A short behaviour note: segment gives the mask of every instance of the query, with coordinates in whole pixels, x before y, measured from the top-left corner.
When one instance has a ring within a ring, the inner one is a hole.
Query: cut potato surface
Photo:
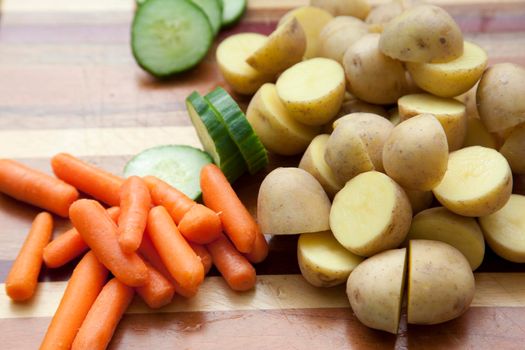
[[[325,155],[326,145],[329,137],[326,133],[315,137],[311,142],[303,156],[299,164],[299,168],[303,169],[313,175],[319,182],[330,198],[333,198],[335,195],[342,187],[331,169],[325,161]]]
[[[422,89],[438,96],[445,97],[454,97],[463,94],[473,87],[480,78],[486,68],[488,59],[486,52],[480,47],[472,43],[465,41],[463,54],[456,59],[445,63],[407,63],[407,68],[416,84]]]
[[[460,215],[475,217],[488,215],[502,208],[509,199],[512,188],[512,177],[511,170],[505,158],[498,152],[492,149],[479,146],[472,146],[451,153],[449,157],[448,168],[441,183],[433,189],[434,194],[440,203],[448,209]]]
[[[277,94],[277,92],[274,84],[267,83],[262,86],[253,97],[248,107],[246,115],[248,120],[264,145],[268,150],[274,153],[284,155],[292,155],[299,154],[305,150],[312,139],[317,135],[320,128],[316,127],[303,125],[292,118]]]
[[[375,171],[360,174],[349,181],[335,197],[330,213],[330,227],[335,237],[342,245],[355,254],[362,256],[370,256],[387,249],[397,247],[404,239],[409,229],[412,216],[410,204],[402,188],[386,175]]]
[[[342,64],[343,55],[348,48],[355,42],[363,36],[368,33],[368,27],[364,22],[354,17],[346,16],[340,16],[333,19],[325,25],[320,34],[319,46],[318,56],[332,59]]]
[[[329,230],[330,200],[317,180],[310,174],[302,169],[296,168],[277,168],[268,174],[261,184],[257,201],[257,219],[262,232],[266,234],[296,234],[310,232],[319,232]]]
[[[405,241],[416,239],[433,240],[447,243],[459,250],[467,259],[473,271],[480,266],[484,258],[485,246],[483,234],[478,224],[474,218],[464,217],[451,212],[443,207],[437,207],[422,211],[413,218],[410,230]]]
[[[302,123],[309,125],[323,125],[332,119],[340,109],[344,95],[345,87],[345,78],[344,71],[341,65],[335,61],[324,58],[314,58],[297,64],[291,67],[282,73],[277,81],[276,85],[278,94],[281,99],[293,118]]]
[[[488,244],[495,253],[507,260],[518,263],[525,263],[525,196],[513,194],[503,208],[490,215],[479,218],[480,223],[486,240]]]
[[[506,139],[503,145],[500,149],[500,152],[508,161],[513,173],[520,174],[525,174],[525,125],[515,128]]]
[[[458,149],[463,145],[467,131],[467,123],[466,108],[464,104],[454,99],[443,98],[427,94],[412,94],[401,97],[398,101],[398,106],[401,120],[405,120],[414,116],[421,114],[433,114],[438,120],[442,126],[447,137],[448,146],[450,151]]]
[[[247,58],[267,41],[267,37],[263,35],[255,33],[243,33],[230,36],[224,40],[218,45],[216,53],[216,58],[220,71],[227,83],[231,86],[233,90],[241,94],[252,94],[256,92],[259,87],[265,83],[273,80],[274,76],[264,74],[256,70],[245,62]]]
[[[351,306],[358,319],[364,324],[369,327],[397,334],[398,330],[403,295],[405,282],[406,264],[406,248],[401,248],[382,252],[364,261],[355,268],[352,272],[347,282],[347,295]]]
[[[352,270],[362,262],[363,258],[352,253],[340,245],[331,232],[327,231],[318,233],[303,233],[299,238],[297,248],[297,254],[299,266],[303,277],[311,284],[318,287],[332,287],[346,282]]]
[[[470,266],[467,260],[459,250],[444,242],[427,240],[411,240],[409,244],[408,283],[408,324],[435,324],[445,322],[460,316],[467,310],[471,303],[475,292],[475,280]]]

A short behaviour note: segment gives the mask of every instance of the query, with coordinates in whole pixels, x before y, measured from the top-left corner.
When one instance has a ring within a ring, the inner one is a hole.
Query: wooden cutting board
[[[152,146],[171,142],[200,146],[184,109],[184,98],[193,90],[205,93],[217,85],[224,85],[214,62],[214,51],[194,70],[169,81],[156,81],[140,70],[130,54],[129,33],[134,4],[132,0],[3,0],[0,21],[0,157],[13,158],[50,173],[49,158],[57,152],[66,151],[118,174],[132,154]],[[211,272],[197,297],[191,300],[177,298],[166,308],[153,312],[136,300],[120,324],[110,345],[111,349],[365,349],[525,349],[525,264],[512,264],[497,257],[488,249],[484,263],[476,273],[477,290],[472,308],[459,319],[434,327],[408,326],[404,315],[399,336],[368,329],[359,323],[349,307],[343,288],[319,289],[309,286],[299,274],[295,253],[297,237],[275,237],[270,240],[271,251],[268,260],[257,267],[259,277],[256,289],[245,294],[230,291],[215,270]],[[491,63],[507,61],[525,64],[525,2],[516,0],[431,0],[450,11],[463,29],[466,38],[476,42],[487,50]],[[14,304],[5,296],[4,285],[0,285],[0,329],[2,349],[37,349],[73,268],[73,263],[58,270],[43,269],[36,297],[30,303]],[[36,209],[0,195],[0,282],[4,280],[28,230]],[[248,13],[239,25],[221,33],[217,42],[236,32],[250,31],[268,33],[272,31],[278,18],[290,8],[306,4],[306,0],[278,1],[250,0]],[[259,184],[265,174],[243,177],[234,186],[253,213]],[[273,157],[271,166],[296,165],[299,159]],[[70,226],[65,220],[57,220],[55,236]]]

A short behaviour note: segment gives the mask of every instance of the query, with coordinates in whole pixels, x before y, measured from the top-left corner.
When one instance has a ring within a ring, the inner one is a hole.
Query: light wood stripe
[[[121,128],[97,128],[73,129],[25,130],[14,130],[0,131],[0,139],[3,145],[0,149],[0,158],[27,158],[50,157],[59,152],[67,152],[79,156],[95,156],[99,155],[110,156],[135,154],[147,148],[165,144],[182,144],[200,147],[200,143],[192,126],[182,127]]]
[[[173,303],[160,310],[152,310],[139,300],[135,300],[127,312],[132,314],[221,311],[290,309],[329,308],[349,307],[343,286],[327,289],[317,288],[310,285],[299,275],[267,275],[258,277],[257,285],[255,290],[243,293],[237,293],[231,290],[220,277],[208,277],[205,281],[196,297],[188,300],[177,296]],[[478,307],[525,307],[525,273],[481,273],[476,275],[476,296],[471,306]],[[0,319],[30,317],[48,317],[52,316],[57,307],[66,286],[68,282],[46,282],[40,283],[35,297],[29,303],[12,303],[5,293],[5,286],[0,284]]]

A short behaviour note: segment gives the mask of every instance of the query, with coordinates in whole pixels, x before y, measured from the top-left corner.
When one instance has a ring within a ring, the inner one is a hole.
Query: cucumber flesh
[[[201,8],[205,13],[209,21],[215,36],[218,33],[221,27],[222,23],[222,3],[218,0],[190,0]]]
[[[238,105],[228,93],[223,88],[219,87],[214,90],[205,96],[206,99],[221,118],[231,138],[237,146],[245,161],[250,173],[254,174],[268,165],[268,157],[267,152],[263,145],[251,126],[246,117]]]
[[[232,140],[224,124],[204,98],[194,91],[186,100],[186,105],[191,121],[194,126],[205,151],[211,156],[214,162],[223,172],[230,182],[234,181],[246,171],[246,164],[236,145]]]
[[[164,77],[190,69],[200,62],[205,56],[211,46],[214,36],[212,28],[206,14],[195,4],[187,0],[146,0],[137,10],[132,24],[131,35],[132,52],[138,64],[144,69],[153,75],[159,77]]]
[[[132,158],[126,165],[124,169],[124,173],[126,177],[134,175],[142,177],[150,175],[155,176],[171,185],[181,191],[194,200],[199,198],[201,194],[200,183],[200,172],[202,167],[212,162],[211,157],[206,153],[194,147],[183,145],[166,145],[151,148],[143,151]]]
[[[230,26],[238,22],[244,13],[246,9],[247,5],[247,0],[222,0],[223,4],[222,22],[222,26]]]

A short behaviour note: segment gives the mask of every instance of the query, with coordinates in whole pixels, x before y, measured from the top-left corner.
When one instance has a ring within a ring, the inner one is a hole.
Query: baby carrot
[[[73,342],[71,350],[102,350],[106,349],[120,320],[133,298],[134,294],[134,290],[120,282],[118,279],[114,278],[105,285],[93,304],[79,330]]]
[[[196,290],[202,282],[204,278],[204,268],[199,258],[180,233],[166,209],[160,205],[150,210],[148,218],[148,222],[147,229],[152,242],[167,269],[175,280],[183,287],[190,290]]]
[[[229,286],[236,291],[245,291],[254,287],[256,282],[256,273],[254,268],[244,256],[237,251],[237,250],[224,235],[206,246],[213,259],[213,262]]]
[[[118,206],[120,201],[119,192],[124,180],[117,176],[104,171],[80,160],[71,155],[65,153],[61,153],[54,156],[51,161],[51,165],[54,172],[57,177],[96,199],[101,201],[111,206]]]
[[[227,179],[219,168],[213,164],[208,164],[202,168],[200,182],[203,195],[204,204],[215,212],[221,213],[220,218],[225,232],[238,250],[243,253],[248,253],[252,251],[256,237],[260,230],[254,219],[240,200],[231,186]]]
[[[107,269],[100,263],[92,252],[88,252],[82,259],[74,270],[72,275],[68,283],[61,301],[49,326],[39,350],[68,350],[71,346],[80,326],[105,283],[108,273]]]
[[[64,265],[88,250],[89,248],[80,235],[74,227],[52,240],[44,249],[43,254],[43,260],[47,267],[56,268]],[[120,207],[113,207],[106,210],[112,220],[116,222],[120,213]]]
[[[53,228],[53,218],[48,212],[42,212],[35,217],[30,231],[15,261],[12,266],[5,282],[5,289],[10,298],[16,301],[22,301],[31,298],[36,290],[38,277],[42,263],[42,256],[44,247],[49,241],[51,237]]]
[[[247,259],[252,263],[258,263],[263,261],[267,257],[269,249],[268,244],[264,235],[259,231],[256,236],[253,248],[251,252],[244,254]]]
[[[208,208],[200,204],[196,204],[185,214],[179,223],[178,228],[182,235],[189,241],[201,244],[207,244],[220,237],[222,230],[221,218]]]
[[[138,287],[134,290],[139,294],[149,307],[154,309],[159,308],[168,304],[172,301],[175,291],[173,284],[171,282],[152,266],[146,262],[148,268],[149,278],[147,282],[144,286]]]
[[[150,190],[152,200],[154,205],[161,205],[166,208],[177,225],[180,222],[185,214],[197,203],[188,197],[183,193],[165,182],[153,176],[147,176],[143,178]]]
[[[212,267],[213,263],[212,257],[204,245],[197,244],[192,242],[188,242],[191,247],[199,257],[204,268],[204,274],[206,275]]]
[[[0,192],[4,193],[16,199],[36,206],[49,211],[63,217],[67,217],[69,206],[77,199],[79,195],[76,189],[72,186],[48,174],[35,170],[15,161],[6,159],[0,159]]]
[[[132,176],[125,181],[120,190],[120,203],[121,213],[118,222],[118,230],[119,234],[118,238],[120,246],[125,253],[130,253],[136,251],[140,245],[147,222],[147,218],[151,205],[151,199],[148,187],[140,177]]]
[[[70,208],[70,218],[86,244],[90,247],[97,257],[113,274],[117,278],[128,286],[135,287],[143,285],[147,282],[148,274],[147,268],[143,261],[136,253],[126,254],[123,252],[118,242],[118,237],[117,226],[112,220],[103,207],[97,202],[93,200],[81,199],[72,204]]]

